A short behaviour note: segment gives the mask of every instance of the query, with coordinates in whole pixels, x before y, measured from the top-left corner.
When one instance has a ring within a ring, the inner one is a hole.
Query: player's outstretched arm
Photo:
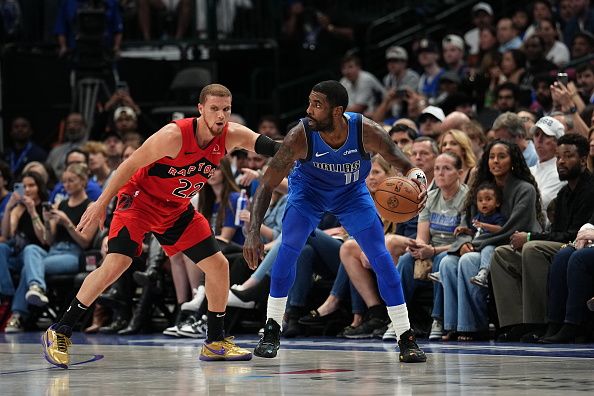
[[[419,197],[421,203],[418,208],[423,208],[426,199],[426,188],[427,180],[423,171],[415,167],[401,150],[397,146],[381,126],[375,122],[363,116],[363,142],[366,152],[377,153],[381,155],[384,159],[394,167],[402,172],[403,175],[416,182],[421,188],[421,193]]]
[[[380,125],[373,121],[363,116],[363,142],[366,151],[370,153],[378,153],[389,163],[395,168],[401,171],[405,176],[414,166],[410,161],[392,140],[390,137]]]
[[[235,149],[239,148],[258,153],[259,154],[271,157],[280,149],[280,143],[274,141],[267,136],[259,134],[240,124],[234,123],[229,123],[229,132],[227,136],[226,145],[227,152],[231,152]]]
[[[307,143],[304,128],[300,123],[288,133],[279,150],[269,163],[269,165],[262,178],[253,199],[251,207],[251,218],[249,231],[244,244],[244,257],[251,269],[256,269],[263,254],[263,245],[260,240],[260,229],[266,212],[270,204],[272,193],[279,184],[289,173],[294,163],[294,161],[306,157]]]
[[[122,186],[124,186],[138,169],[154,162],[166,156],[175,158],[178,154],[182,144],[182,137],[181,132],[178,126],[172,123],[166,125],[150,137],[126,160],[120,164],[109,183],[96,202],[89,205],[82,217],[77,227],[78,232],[82,232],[86,228],[91,228],[95,229],[98,225],[102,230],[105,217],[106,207]]]

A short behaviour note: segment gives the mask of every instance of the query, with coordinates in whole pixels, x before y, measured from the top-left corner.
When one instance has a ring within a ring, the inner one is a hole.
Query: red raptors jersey
[[[176,158],[164,157],[153,163],[138,170],[122,190],[132,194],[137,189],[159,200],[174,203],[185,204],[200,191],[219,165],[220,161],[226,154],[225,142],[228,126],[227,124],[220,135],[213,138],[203,150],[198,146],[195,135],[197,123],[197,118],[187,118],[174,121],[180,128],[182,133],[182,146]]]

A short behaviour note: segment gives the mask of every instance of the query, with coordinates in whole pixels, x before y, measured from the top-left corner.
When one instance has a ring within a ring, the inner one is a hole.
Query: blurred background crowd
[[[280,141],[304,112],[311,85],[325,79],[339,79],[349,93],[348,111],[360,112],[379,123],[431,182],[427,208],[416,218],[402,225],[385,222],[387,245],[400,272],[414,331],[433,340],[472,340],[496,337],[499,341],[572,342],[592,338],[592,317],[586,306],[594,294],[594,238],[592,189],[594,96],[594,13],[589,0],[536,0],[528,3],[459,1],[204,0],[0,0],[2,114],[0,197],[0,328],[9,333],[29,330],[57,316],[87,273],[101,263],[105,250],[105,233],[85,241],[74,228],[88,203],[96,199],[120,163],[167,121],[197,115],[196,102],[201,88],[214,81],[227,85],[233,93],[233,120]],[[352,338],[395,338],[366,257],[330,214],[310,238],[298,261],[297,280],[290,292],[283,336],[321,334]],[[102,295],[83,327],[84,331],[126,334],[157,330],[173,336],[205,337],[204,275],[182,257],[166,258],[157,242],[148,234],[143,254],[117,283]],[[279,245],[286,190],[277,190],[260,233],[268,251],[260,268],[252,273],[240,253],[249,212],[236,210],[239,197],[252,195],[268,159],[239,150],[229,155],[193,204],[208,218],[231,267],[228,330],[257,331],[263,323],[270,269]],[[383,179],[397,173],[379,157],[366,183],[372,192]]]

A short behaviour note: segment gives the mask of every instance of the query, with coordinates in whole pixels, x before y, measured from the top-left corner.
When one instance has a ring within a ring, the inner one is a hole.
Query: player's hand
[[[424,208],[426,204],[427,198],[427,190],[426,185],[417,179],[410,179],[413,181],[417,184],[421,192],[418,196],[419,203],[418,206],[418,212],[421,212]]]
[[[258,179],[260,177],[260,173],[258,171],[250,169],[251,168],[242,168],[241,170],[242,174],[239,178],[238,180],[238,184],[245,187],[249,186],[253,181]]]
[[[255,232],[249,232],[245,240],[243,247],[243,251],[244,257],[250,269],[255,270],[264,256],[264,246],[260,239],[259,233]]]
[[[420,192],[418,196],[419,203],[418,206],[418,212],[422,211],[425,206],[427,198],[427,178],[424,172],[420,169],[416,167],[411,168],[406,175],[407,178],[413,181],[418,185]]]
[[[87,208],[83,214],[79,223],[76,228],[77,231],[82,233],[86,230],[90,229],[94,231],[98,226],[102,232],[103,231],[106,214],[106,206],[102,205],[97,202],[92,202]]]

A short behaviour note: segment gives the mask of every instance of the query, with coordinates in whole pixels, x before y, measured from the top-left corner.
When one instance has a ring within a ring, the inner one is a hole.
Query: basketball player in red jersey
[[[208,334],[200,355],[200,360],[250,360],[252,356],[250,352],[235,345],[230,338],[224,338],[224,318],[229,286],[228,262],[219,249],[207,219],[193,208],[189,200],[200,191],[227,152],[239,147],[272,157],[281,145],[239,124],[228,122],[231,112],[231,92],[223,85],[213,84],[202,89],[198,106],[200,117],[177,120],[163,127],[153,135],[121,165],[97,201],[89,206],[77,227],[78,233],[91,233],[104,223],[107,204],[118,194],[118,204],[109,230],[108,253],[101,266],[88,275],[77,295],[60,321],[52,325],[41,338],[45,359],[58,367],[67,368],[69,364],[68,350],[73,327],[95,299],[129,267],[134,256],[140,254],[144,233],[152,232],[169,256],[181,252],[194,261],[206,274],[206,293],[208,300]]]

